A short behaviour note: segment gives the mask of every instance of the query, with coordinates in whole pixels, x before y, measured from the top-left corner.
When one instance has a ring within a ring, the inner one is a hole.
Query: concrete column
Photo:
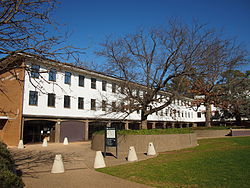
[[[85,121],[84,122],[84,141],[88,141],[89,139],[89,121],[87,120]]]
[[[183,124],[181,122],[180,124],[180,128],[183,128]]]
[[[154,121],[152,124],[152,129],[155,129],[156,127],[156,123]]]
[[[129,130],[129,122],[127,120],[125,123],[125,130]]]
[[[60,128],[61,120],[57,120],[56,124],[55,125],[55,143],[59,143],[60,141]]]
[[[24,118],[22,117],[21,121],[21,125],[20,136],[20,140],[23,140],[23,136],[24,126]]]
[[[171,123],[172,128],[175,128],[175,123]]]
[[[193,123],[192,127],[197,127],[197,123]]]
[[[166,124],[168,123],[164,122],[163,124],[163,128],[166,129]]]

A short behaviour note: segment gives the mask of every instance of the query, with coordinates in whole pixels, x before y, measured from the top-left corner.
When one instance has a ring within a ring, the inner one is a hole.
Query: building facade
[[[16,145],[21,138],[26,143],[30,143],[41,142],[45,137],[51,142],[62,142],[64,137],[68,137],[69,141],[82,141],[91,139],[92,133],[97,130],[101,130],[106,125],[116,126],[120,129],[138,129],[140,124],[140,111],[136,111],[127,115],[121,111],[111,110],[119,105],[123,96],[120,85],[122,80],[93,71],[88,70],[68,64],[61,63],[46,59],[40,59],[31,55],[18,55],[15,57],[8,57],[1,62],[2,65],[8,62],[9,68],[1,72],[1,88],[4,91],[0,98],[1,105],[0,124],[0,139],[9,145]],[[197,111],[190,107],[188,98],[184,100],[176,100],[169,106],[162,110],[148,116],[148,128],[160,128],[177,127],[194,126],[198,123],[206,121],[201,108]],[[139,96],[142,92],[139,87],[138,92]]]

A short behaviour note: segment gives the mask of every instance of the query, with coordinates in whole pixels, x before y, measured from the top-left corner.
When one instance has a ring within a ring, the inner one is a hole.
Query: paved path
[[[48,147],[42,147],[41,144],[32,145],[28,145],[23,149],[17,149],[16,147],[10,148],[17,165],[22,174],[22,178],[27,188],[48,188],[52,187],[69,188],[88,187],[86,188],[96,187],[121,188],[125,187],[134,188],[144,188],[148,186],[132,182],[98,172],[93,169],[94,160],[95,156],[95,151],[90,149],[90,142],[81,142],[77,143],[71,143],[65,146],[65,145],[57,143],[49,144]],[[56,154],[61,154],[63,158],[63,161],[65,169],[65,173],[55,174],[50,173],[54,159]],[[127,153],[119,153],[119,158],[117,159],[112,156],[107,156],[105,159],[106,165],[109,166],[122,164],[129,163],[125,160]],[[141,160],[149,158],[149,157],[143,154],[137,154],[140,161]]]

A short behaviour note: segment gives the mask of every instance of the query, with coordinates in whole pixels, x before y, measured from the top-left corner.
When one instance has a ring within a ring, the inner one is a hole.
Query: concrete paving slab
[[[15,147],[10,148],[19,170],[22,174],[22,178],[27,188],[57,187],[68,188],[72,187],[76,188],[81,187],[121,187],[119,188],[126,187],[149,187],[147,186],[132,182],[98,172],[93,169],[96,151],[90,150],[91,142],[77,142],[64,145],[61,143],[48,143],[48,147],[42,147],[42,144],[26,145],[24,149],[18,149]],[[128,153],[122,153],[118,152],[118,159],[111,155],[106,156],[105,161],[106,165],[110,166],[129,163],[126,159]],[[65,173],[55,174],[50,174],[53,163],[56,154],[61,154],[65,169]],[[152,158],[152,156],[147,156],[143,153],[138,153],[138,159],[141,160]]]

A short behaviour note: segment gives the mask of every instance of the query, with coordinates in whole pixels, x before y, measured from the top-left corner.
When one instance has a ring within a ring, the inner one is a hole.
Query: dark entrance
[[[82,141],[84,140],[84,124],[83,122],[75,121],[63,121],[65,122],[61,122],[60,133],[60,142],[63,142],[65,137],[67,137],[69,142]]]
[[[42,142],[44,138],[48,138],[46,139],[50,142],[54,142],[55,140],[55,124],[56,122],[44,120],[29,120],[24,122],[23,143],[35,143]]]

